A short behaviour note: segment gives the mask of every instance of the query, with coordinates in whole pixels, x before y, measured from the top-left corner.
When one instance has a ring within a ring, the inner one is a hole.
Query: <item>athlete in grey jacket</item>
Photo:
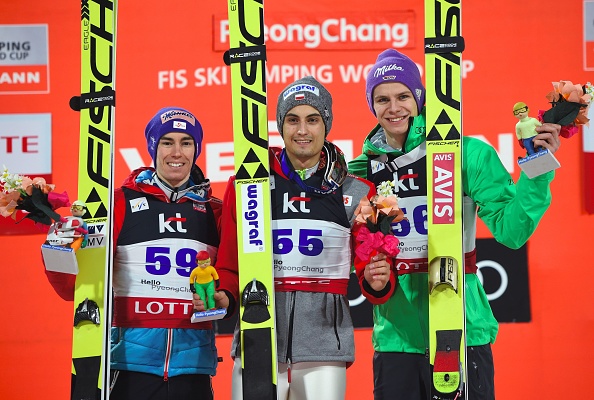
[[[374,196],[375,188],[366,180],[348,175],[343,155],[338,148],[326,140],[332,121],[332,100],[329,92],[312,77],[306,77],[291,84],[280,94],[277,107],[278,128],[285,145],[284,149],[270,149],[272,215],[275,289],[276,325],[278,357],[278,399],[344,399],[346,388],[346,369],[354,360],[354,332],[346,295],[353,256],[352,228],[355,218],[354,212],[361,198]],[[223,219],[219,265],[237,264],[236,222],[232,218],[235,214],[235,188],[233,177],[227,187],[224,202],[227,206]],[[236,330],[231,354],[236,357],[233,375],[233,400],[242,399],[242,381],[238,331]]]

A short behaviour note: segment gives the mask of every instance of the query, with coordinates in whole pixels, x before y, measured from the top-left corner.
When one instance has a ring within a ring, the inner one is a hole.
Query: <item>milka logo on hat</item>
[[[374,73],[374,77],[378,77],[385,74],[387,72],[394,70],[400,71],[404,71],[404,69],[400,66],[396,64],[390,64],[392,65],[388,65],[377,68],[375,72]]]
[[[300,85],[296,85],[292,86],[286,90],[283,94],[283,100],[286,100],[291,94],[299,92],[308,92],[313,94],[319,97],[320,95],[319,88],[316,87],[311,85],[299,84]],[[298,100],[297,98],[294,99]]]
[[[195,117],[191,114],[185,111],[179,110],[171,110],[164,113],[160,115],[161,123],[163,124],[167,122],[172,119],[181,119],[190,122],[190,124],[195,125]],[[186,129],[184,124],[184,127],[179,129]]]

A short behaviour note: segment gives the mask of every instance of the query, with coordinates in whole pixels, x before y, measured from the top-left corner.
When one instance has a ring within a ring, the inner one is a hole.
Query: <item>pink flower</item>
[[[69,199],[66,191],[60,194],[52,191],[48,193],[48,201],[53,209],[55,210],[62,207],[68,207],[72,204],[69,201]],[[53,185],[48,185],[51,186],[55,186]]]
[[[396,256],[399,252],[398,246],[399,240],[391,234],[385,235],[381,231],[371,232],[367,226],[362,226],[357,234],[356,239],[359,244],[355,250],[356,255],[362,260],[369,260],[373,253],[381,252],[390,257]]]

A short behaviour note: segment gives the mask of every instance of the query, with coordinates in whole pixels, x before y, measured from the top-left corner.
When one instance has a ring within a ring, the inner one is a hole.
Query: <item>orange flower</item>
[[[55,186],[56,185],[51,184],[47,184],[45,179],[41,177],[37,177],[32,179],[32,180],[24,176],[23,181],[23,189],[24,187],[27,194],[27,195],[31,195],[32,193],[32,186],[36,186],[37,187],[45,194],[47,194],[53,190],[54,190]],[[26,187],[25,185],[25,178],[29,180],[30,182]]]
[[[406,219],[403,212],[398,206],[398,197],[394,195],[385,196],[381,195],[375,195],[370,201],[364,196],[360,201],[355,211],[355,221],[361,224],[366,224],[371,232],[375,232],[380,231],[386,235],[391,233],[391,224],[395,222],[399,222]]]
[[[398,197],[393,195],[387,196],[377,195],[374,202],[378,211],[378,217],[380,212],[387,216],[394,217],[393,222],[399,222],[404,219],[404,214],[398,206]]]
[[[356,222],[364,224],[370,219],[372,223],[376,223],[376,219],[375,210],[371,203],[367,198],[368,197],[363,197],[360,201],[355,211],[356,218]]]
[[[7,217],[12,215],[14,219],[15,217],[14,212],[18,204],[18,200],[20,199],[21,195],[19,191],[14,191],[9,193],[0,192],[0,213],[3,217]]]

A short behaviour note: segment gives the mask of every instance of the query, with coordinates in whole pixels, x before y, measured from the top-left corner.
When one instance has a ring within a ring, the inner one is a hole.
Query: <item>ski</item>
[[[239,316],[240,320],[243,400],[276,399],[277,367],[274,296],[274,284],[271,231],[271,211],[268,145],[268,127],[264,33],[263,0],[228,0],[229,35],[230,49],[225,56],[225,61],[231,69],[235,172],[240,300]]]
[[[466,398],[465,296],[462,202],[462,176],[461,53],[464,48],[464,41],[461,35],[461,4],[459,0],[425,0],[425,38],[427,167],[428,243],[429,283],[429,356],[432,372],[431,400],[438,400]]]
[[[72,350],[72,366],[73,382],[71,394],[71,400],[106,399],[109,394],[109,365],[111,310],[111,267],[112,263],[111,222],[112,177],[113,171],[115,92],[115,53],[117,0],[81,0],[81,95],[73,97],[70,102],[71,109],[80,112],[80,144],[78,172],[78,199],[86,204],[87,210],[83,218],[87,225],[88,235],[88,244],[76,253],[79,270],[75,282]]]

